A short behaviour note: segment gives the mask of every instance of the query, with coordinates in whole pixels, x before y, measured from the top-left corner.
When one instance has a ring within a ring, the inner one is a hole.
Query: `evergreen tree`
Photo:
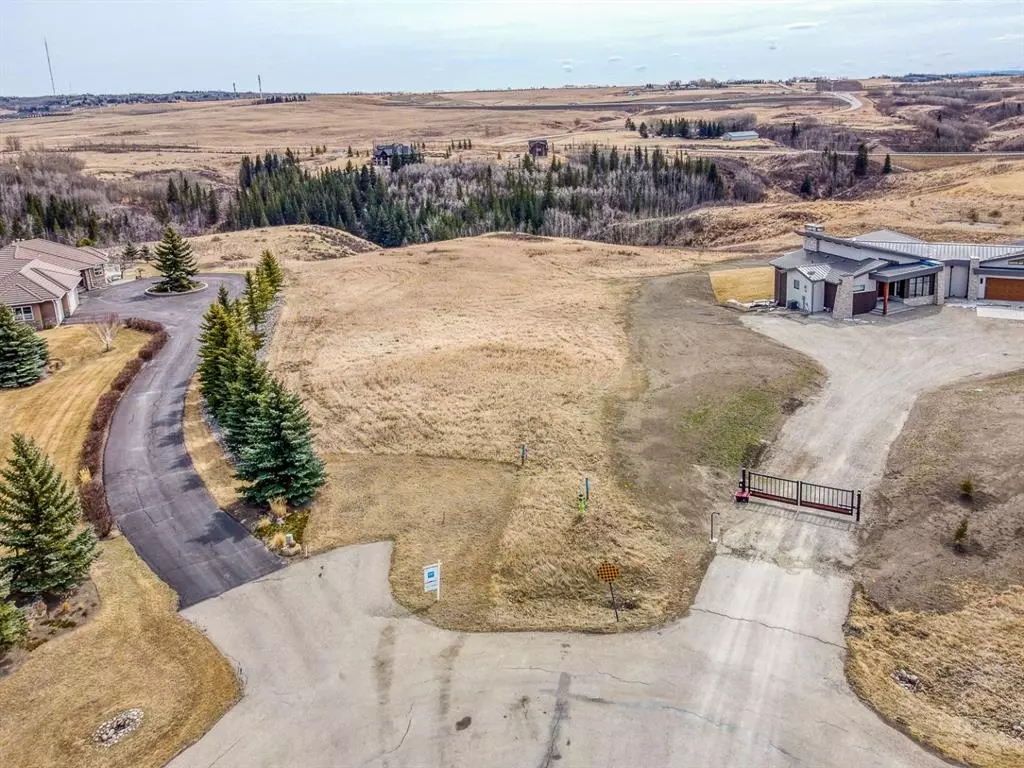
[[[800,188],[800,194],[804,196],[811,196],[813,193],[812,181],[809,175],[805,175],[805,176]]]
[[[868,171],[868,151],[865,144],[861,143],[858,147],[853,171],[856,176],[861,177],[865,176]]]
[[[254,272],[250,270],[245,273],[246,288],[242,298],[247,321],[252,327],[253,333],[258,333],[265,320],[273,299],[273,294],[270,288],[262,279],[259,271]]]
[[[27,622],[24,614],[14,603],[9,601],[10,593],[9,580],[5,578],[0,578],[0,651],[14,644],[27,634]]]
[[[8,577],[13,593],[24,596],[60,595],[76,587],[85,579],[90,565],[96,556],[96,539],[90,527],[76,532],[81,520],[78,498],[49,459],[31,439],[19,434],[13,434],[13,451],[6,468],[0,474],[0,550],[0,578]]]
[[[229,369],[229,361],[225,360],[233,335],[239,333],[235,323],[233,310],[219,301],[210,306],[205,315],[201,327],[198,371],[202,396],[215,416],[219,416],[227,397],[228,381],[224,372]]]
[[[270,250],[264,250],[261,255],[258,269],[263,277],[269,284],[273,290],[275,296],[282,286],[284,279],[284,274],[279,262]]]
[[[641,138],[648,138],[649,134],[648,127],[645,122],[641,122],[638,131]]]
[[[317,490],[325,481],[324,465],[314,452],[308,416],[298,396],[288,392],[281,383],[271,377],[267,384],[267,389],[259,399],[258,417],[251,421],[245,447],[241,450],[237,467],[237,477],[249,484],[241,491],[250,502],[264,504],[275,498],[284,497],[291,506],[301,505],[311,501]]]
[[[222,283],[218,290],[217,302],[226,310],[230,310],[231,306],[231,302],[229,292],[226,284]]]
[[[260,414],[260,399],[268,390],[269,375],[265,365],[257,359],[254,348],[250,343],[232,362],[232,376],[226,387],[224,405],[218,422],[224,431],[228,448],[237,456],[245,449],[253,432],[253,422]]]
[[[0,304],[0,389],[28,386],[42,378],[49,360],[49,351],[46,342],[35,330],[32,326],[16,319],[12,309],[6,305]]]
[[[217,195],[215,190],[211,189],[207,197],[206,210],[207,225],[213,225],[219,222],[220,216],[219,204]]]
[[[126,244],[120,256],[122,265],[129,265],[134,263],[140,257],[140,250],[130,238]]]
[[[889,154],[886,154],[882,170],[882,174],[889,174],[893,171],[891,157]]]
[[[163,292],[184,292],[195,288],[197,284],[191,279],[199,272],[190,244],[179,235],[172,227],[168,226],[161,241],[156,247],[156,268],[163,275],[163,279],[155,286],[155,290]]]

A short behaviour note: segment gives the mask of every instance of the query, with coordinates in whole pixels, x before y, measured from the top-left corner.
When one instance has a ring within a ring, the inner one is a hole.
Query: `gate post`
[[[802,494],[803,486],[802,481],[797,480],[797,501],[796,506],[802,506],[803,498]]]
[[[861,511],[861,491],[858,490],[856,493],[856,501],[855,518],[856,522],[860,523]]]
[[[747,490],[747,468],[741,468],[741,475],[739,488],[742,492]]]

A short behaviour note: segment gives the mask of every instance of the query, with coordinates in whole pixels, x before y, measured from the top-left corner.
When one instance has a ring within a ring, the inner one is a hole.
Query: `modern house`
[[[544,139],[534,139],[528,141],[528,152],[533,157],[547,157],[549,152],[548,140]]]
[[[79,290],[91,290],[107,284],[107,256],[100,250],[90,247],[72,247],[40,239],[14,242],[0,249],[0,302],[11,307],[17,318],[41,328],[59,325],[79,308]]]
[[[722,141],[742,141],[755,140],[759,139],[759,134],[755,131],[749,130],[751,131],[731,131],[723,133],[721,137]]]
[[[883,315],[913,306],[944,303],[945,299],[1024,301],[1024,243],[1001,245],[954,243],[929,243],[892,230],[881,230],[850,238],[827,235],[822,224],[808,224],[801,233],[804,239],[803,247],[772,260],[770,264],[775,267],[775,299],[777,304],[810,313],[827,311],[840,318],[872,312]]]
[[[405,161],[411,158],[414,153],[412,146],[407,144],[395,143],[383,145],[375,145],[372,157],[372,162],[377,165],[390,165],[392,157],[396,156]]]

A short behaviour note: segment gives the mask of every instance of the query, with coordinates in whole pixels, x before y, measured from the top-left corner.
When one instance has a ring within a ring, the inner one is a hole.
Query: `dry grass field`
[[[464,629],[610,629],[606,595],[593,570],[602,559],[613,559],[623,567],[622,595],[630,604],[619,630],[659,623],[685,608],[705,563],[703,524],[696,504],[671,516],[632,487],[630,479],[645,472],[650,460],[617,455],[618,410],[647,393],[647,361],[630,350],[645,342],[631,337],[630,308],[644,277],[691,270],[695,254],[541,238],[498,235],[361,255],[330,262],[287,261],[286,305],[271,348],[271,366],[305,398],[328,464],[331,481],[314,506],[305,539],[311,551],[367,540],[396,539],[392,586],[398,600],[444,625]],[[690,321],[748,336],[725,310],[714,309],[710,289],[684,288],[671,303],[725,313],[713,324],[695,315]],[[444,562],[447,598],[437,607],[422,591],[418,569],[435,559]],[[669,442],[682,438],[675,424],[696,401],[697,386],[688,400],[677,402],[664,416]],[[591,480],[591,503],[581,519],[575,503],[587,477]],[[781,362],[776,372],[780,382],[792,371]],[[518,466],[521,445],[529,450],[525,466]],[[700,337],[700,349],[724,337]],[[695,285],[708,285],[706,276],[694,273]],[[749,384],[738,374],[734,386]]]
[[[1024,744],[1012,729],[1024,720],[1024,549],[1020,516],[1024,500],[1024,474],[1019,461],[1020,437],[1024,430],[1024,372],[982,380],[972,380],[940,389],[921,398],[892,449],[885,476],[871,503],[876,512],[866,528],[859,567],[865,590],[853,603],[850,620],[848,671],[856,688],[884,715],[956,760],[982,766],[1014,766],[1024,764]],[[920,690],[908,692],[890,678],[897,667],[920,677]],[[957,548],[954,536],[963,519],[967,519],[969,536]],[[974,485],[970,498],[964,495],[960,484],[968,478]]]
[[[742,302],[746,302],[762,299],[771,299],[774,294],[774,270],[770,267],[750,267],[752,268],[723,269],[710,272],[710,278],[716,298],[721,304],[731,299]]]
[[[112,767],[160,766],[180,749],[200,736],[238,697],[238,684],[232,669],[203,635],[176,615],[176,596],[146,567],[122,537],[105,541],[90,574],[100,597],[100,607],[89,622],[36,648],[13,674],[0,679],[0,765],[25,767],[101,766]],[[0,436],[5,454],[10,432],[21,431],[37,439],[71,483],[75,480],[80,449],[97,397],[145,342],[147,334],[122,330],[111,353],[102,353],[100,344],[81,326],[68,326],[44,332],[54,358],[62,367],[48,379],[29,388],[0,392]],[[103,721],[132,706],[145,711],[142,727],[115,748],[103,749],[91,745],[91,732]]]

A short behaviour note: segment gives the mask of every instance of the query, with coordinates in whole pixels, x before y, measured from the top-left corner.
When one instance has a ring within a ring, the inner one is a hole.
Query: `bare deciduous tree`
[[[88,324],[91,333],[102,343],[104,347],[103,351],[106,352],[112,349],[114,340],[119,332],[121,325],[118,315],[114,312],[103,317]]]

